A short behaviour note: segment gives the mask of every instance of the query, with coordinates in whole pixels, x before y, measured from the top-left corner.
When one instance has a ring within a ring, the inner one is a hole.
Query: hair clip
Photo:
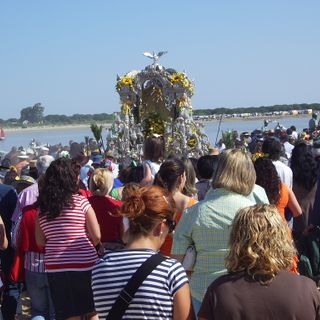
[[[163,197],[167,204],[169,204],[169,203],[166,197],[163,195]]]

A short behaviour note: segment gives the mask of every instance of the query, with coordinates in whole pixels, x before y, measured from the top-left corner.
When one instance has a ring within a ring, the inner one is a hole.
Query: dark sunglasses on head
[[[176,221],[175,220],[167,219],[166,218],[166,223],[168,227],[169,231],[169,233],[172,233],[175,229],[176,225]]]

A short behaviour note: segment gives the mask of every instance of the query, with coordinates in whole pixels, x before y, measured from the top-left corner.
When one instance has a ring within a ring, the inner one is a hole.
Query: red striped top
[[[89,239],[86,230],[86,213],[91,206],[87,199],[80,195],[73,195],[73,206],[64,208],[61,215],[52,220],[47,220],[45,216],[40,218],[40,225],[46,237],[45,256],[45,266],[47,272],[78,271],[91,270],[98,258],[95,248]]]

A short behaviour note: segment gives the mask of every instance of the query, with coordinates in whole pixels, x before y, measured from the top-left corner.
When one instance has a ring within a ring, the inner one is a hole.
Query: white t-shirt
[[[286,142],[282,145],[284,145],[285,152],[288,159],[290,159],[292,154],[292,149],[293,151],[294,147],[291,143],[287,142]]]
[[[278,160],[277,161],[273,161],[273,165],[274,164],[281,182],[285,184],[291,189],[292,189],[293,181],[293,174],[291,168],[286,165],[282,162]]]
[[[149,160],[145,160],[143,163],[146,165],[148,165],[150,169],[153,180],[156,174],[159,170],[161,165],[160,163],[153,162]]]

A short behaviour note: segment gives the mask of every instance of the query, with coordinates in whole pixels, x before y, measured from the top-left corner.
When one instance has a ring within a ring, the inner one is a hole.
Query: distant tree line
[[[6,120],[0,119],[0,126],[23,127],[45,125],[58,125],[79,124],[83,124],[95,122],[112,122],[114,119],[114,114],[103,113],[95,114],[75,114],[70,116],[62,115],[48,115],[44,116],[44,112],[45,108],[41,103],[34,104],[36,105],[23,108],[20,112],[20,118],[11,118]]]
[[[0,126],[22,126],[22,127],[42,125],[57,125],[80,124],[90,124],[94,122],[112,122],[114,119],[114,114],[103,113],[95,114],[75,114],[70,116],[62,115],[48,115],[44,116],[45,107],[40,103],[36,103],[35,105],[24,108],[20,112],[20,118],[11,118],[6,120],[0,119]],[[193,112],[194,115],[203,115],[226,114],[253,113],[259,113],[281,111],[301,110],[310,109],[316,111],[320,111],[320,103],[304,104],[291,104],[255,107],[237,108],[225,108],[203,109],[195,109]]]
[[[200,109],[194,110],[193,114],[196,115],[204,115],[225,114],[229,114],[252,113],[261,113],[270,112],[283,111],[300,110],[311,109],[320,111],[320,103],[316,103],[308,104],[303,103],[303,104],[276,105],[270,106],[250,107],[226,108],[204,109]]]

